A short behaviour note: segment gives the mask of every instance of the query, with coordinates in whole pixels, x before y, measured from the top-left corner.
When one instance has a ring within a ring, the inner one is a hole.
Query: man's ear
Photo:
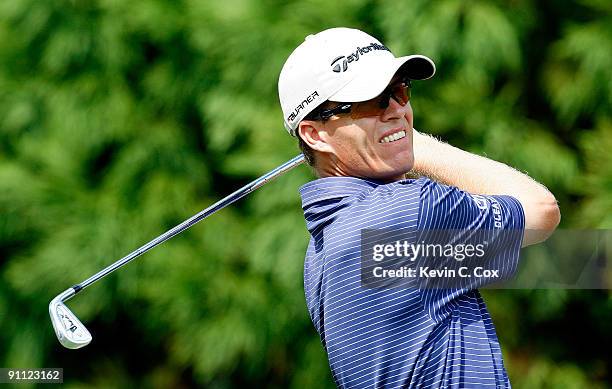
[[[300,136],[308,146],[314,150],[326,153],[333,153],[333,147],[324,139],[327,139],[326,132],[320,124],[316,122],[307,120],[304,120],[299,123],[298,132],[298,136]]]

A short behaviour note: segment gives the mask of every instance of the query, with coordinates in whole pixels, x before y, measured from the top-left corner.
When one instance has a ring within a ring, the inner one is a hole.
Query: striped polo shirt
[[[472,195],[455,187],[443,185],[426,178],[403,180],[388,184],[350,177],[328,177],[309,182],[300,189],[304,214],[311,237],[305,258],[304,281],[306,300],[310,316],[326,351],[335,383],[342,388],[510,388],[496,332],[484,302],[477,288],[485,283],[476,281],[452,289],[400,288],[367,288],[361,282],[361,232],[365,229],[402,228],[422,230],[446,230],[497,229],[518,231],[517,238],[500,242],[496,250],[487,252],[487,259],[495,267],[501,269],[503,278],[511,277],[517,267],[524,223],[524,212],[518,200],[509,196]]]

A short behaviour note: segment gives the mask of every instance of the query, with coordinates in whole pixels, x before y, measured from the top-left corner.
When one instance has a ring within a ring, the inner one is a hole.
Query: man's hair
[[[299,147],[303,154],[308,165],[309,165],[314,168],[315,164],[315,157],[314,150],[303,140],[299,134],[297,134],[298,142]]]

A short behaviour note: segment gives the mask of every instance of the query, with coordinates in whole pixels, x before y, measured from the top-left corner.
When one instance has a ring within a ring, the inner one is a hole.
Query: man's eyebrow
[[[328,100],[321,104],[320,108],[323,109],[329,109],[334,108],[344,103],[340,102],[330,101]]]

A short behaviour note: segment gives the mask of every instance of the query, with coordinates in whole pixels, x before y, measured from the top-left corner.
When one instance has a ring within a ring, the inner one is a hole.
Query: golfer
[[[422,55],[396,57],[377,39],[359,30],[344,28],[332,28],[310,36],[292,52],[282,68],[278,85],[286,129],[295,137],[318,178],[300,188],[306,224],[311,236],[305,259],[304,286],[310,316],[326,351],[335,383],[343,388],[506,388],[510,386],[495,328],[477,287],[496,281],[494,277],[470,281],[453,288],[372,288],[362,283],[361,233],[367,229],[402,228],[420,230],[447,230],[466,231],[480,229],[494,232],[519,231],[513,240],[500,233],[494,234],[485,255],[486,264],[506,278],[512,276],[517,266],[520,248],[545,240],[559,224],[560,214],[555,197],[542,185],[507,165],[460,150],[414,129],[410,95],[411,80],[427,80],[435,74],[434,61]],[[418,178],[405,178],[408,171]]]

